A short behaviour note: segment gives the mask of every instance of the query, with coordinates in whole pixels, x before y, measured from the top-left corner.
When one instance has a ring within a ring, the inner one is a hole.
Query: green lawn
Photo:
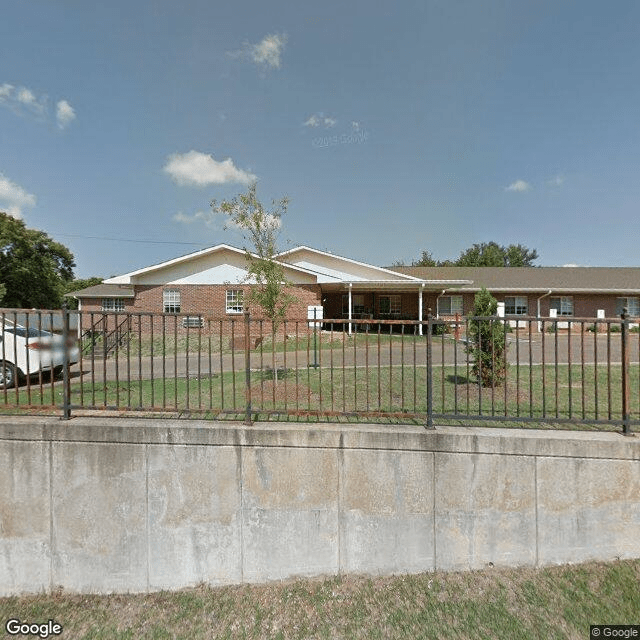
[[[548,365],[509,367],[506,386],[479,388],[465,367],[434,366],[432,387],[434,414],[525,417],[547,422],[566,419],[591,420],[621,420],[621,369],[619,365],[603,366]],[[398,421],[404,416],[410,422],[423,418],[427,409],[426,367],[372,365],[368,367],[279,369],[275,382],[272,370],[251,371],[252,408],[254,412],[322,412],[349,414],[357,412],[393,414]],[[189,378],[157,378],[153,381],[85,382],[71,384],[71,404],[88,408],[150,409],[180,412],[198,411],[216,415],[221,412],[243,412],[245,407],[245,372]],[[58,381],[53,386],[21,388],[16,401],[15,389],[7,391],[7,404],[38,405],[62,404],[62,383]],[[630,381],[632,418],[638,419],[640,390],[637,367],[632,367]]]
[[[242,338],[244,334],[243,324],[239,322],[232,335],[227,326],[223,335],[214,328],[202,332],[194,330],[186,334],[173,332],[168,327],[164,335],[157,335],[131,333],[129,342],[117,347],[121,357],[153,356],[171,356],[189,353],[194,354],[201,353],[204,357],[209,353],[215,354],[231,352],[233,338]],[[300,325],[297,336],[295,325],[290,323],[280,328],[276,340],[275,353],[299,351],[313,352],[314,348],[325,350],[339,350],[364,346],[366,342],[372,349],[378,345],[399,344],[403,341],[407,349],[411,349],[413,343],[425,346],[427,337],[410,334],[390,333],[382,328],[379,335],[376,329],[368,333],[354,333],[350,335],[341,331],[319,331],[315,334],[307,334],[305,325]],[[272,337],[266,324],[261,328],[252,324],[251,335],[251,352],[268,354],[272,352]],[[98,338],[94,348],[96,354],[101,355],[103,348],[102,341]],[[90,345],[87,339],[84,345],[84,357],[90,357]],[[262,336],[262,342],[256,345],[257,336]],[[442,338],[434,336],[434,341],[439,342]],[[237,351],[242,352],[244,348],[240,347]],[[115,349],[111,353],[111,358],[115,353]],[[288,336],[283,338],[283,332]]]
[[[287,639],[434,639],[455,638],[459,640],[556,640],[589,638],[590,624],[637,624],[640,610],[640,559],[543,568],[497,569],[458,573],[435,572],[409,576],[375,577],[341,576],[319,579],[214,588],[202,586],[177,592],[112,596],[55,594],[0,599],[0,619],[3,625],[12,618],[30,622],[56,621],[64,627],[61,637],[77,640],[132,640]]]

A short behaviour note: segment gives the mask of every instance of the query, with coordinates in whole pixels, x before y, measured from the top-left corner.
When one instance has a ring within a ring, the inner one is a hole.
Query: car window
[[[51,336],[51,333],[44,330],[40,330],[32,327],[27,328],[18,326],[19,327],[11,327],[5,326],[4,329],[7,333],[14,334],[20,337],[32,337]]]

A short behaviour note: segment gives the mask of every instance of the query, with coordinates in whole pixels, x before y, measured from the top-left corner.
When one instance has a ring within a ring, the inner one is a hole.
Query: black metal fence
[[[616,319],[513,317],[469,317],[459,320],[360,320],[284,321],[274,328],[269,321],[252,319],[248,314],[219,320],[197,315],[137,313],[26,312],[0,309],[0,411],[59,412],[63,418],[95,411],[140,412],[236,418],[246,420],[287,419],[368,420],[421,423],[432,429],[435,420],[443,422],[476,420],[538,425],[569,423],[620,429],[627,434],[640,422],[640,332],[626,316]]]

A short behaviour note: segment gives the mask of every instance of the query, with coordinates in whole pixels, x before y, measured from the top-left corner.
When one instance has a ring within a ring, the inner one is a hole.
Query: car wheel
[[[17,372],[16,366],[9,362],[0,362],[0,389],[6,389],[15,386],[16,382]]]

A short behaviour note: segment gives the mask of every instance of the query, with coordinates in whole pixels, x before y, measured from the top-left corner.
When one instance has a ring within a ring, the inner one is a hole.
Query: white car
[[[44,330],[31,327],[27,328],[5,319],[3,324],[0,320],[0,390],[13,387],[23,379],[47,371],[52,372],[54,376],[59,375],[64,366],[65,348],[63,337]],[[67,345],[67,355],[70,365],[79,362],[79,348],[75,339]]]

